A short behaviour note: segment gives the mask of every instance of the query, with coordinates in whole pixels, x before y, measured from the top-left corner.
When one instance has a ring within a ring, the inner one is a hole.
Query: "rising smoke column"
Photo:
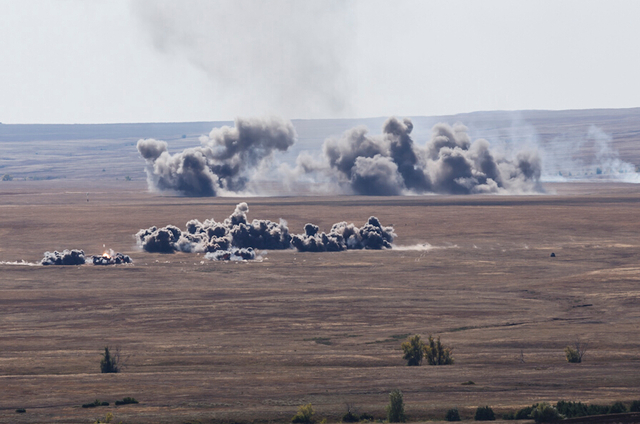
[[[334,178],[340,187],[346,187],[355,194],[372,195],[389,195],[435,193],[450,194],[538,192],[542,190],[540,183],[541,163],[536,152],[519,152],[514,159],[500,157],[492,152],[488,141],[481,139],[471,142],[465,126],[459,125],[438,124],[433,127],[431,139],[422,147],[414,143],[410,135],[413,128],[411,120],[406,118],[402,120],[392,117],[384,123],[382,135],[370,135],[365,127],[360,126],[347,131],[339,138],[328,138],[323,145],[325,168],[309,155],[299,157],[296,170],[300,174],[311,174],[321,172]]]
[[[238,192],[244,190],[252,175],[262,163],[272,157],[275,151],[284,152],[296,141],[296,132],[291,122],[274,117],[265,119],[252,118],[248,119],[240,118],[236,119],[234,128],[226,126],[213,129],[209,135],[201,138],[202,145],[171,155],[166,142],[152,139],[138,140],[137,149],[146,162],[147,179],[150,189],[160,191],[169,190],[190,196],[215,196],[220,192]]]
[[[392,227],[384,227],[376,217],[371,217],[361,228],[343,221],[335,224],[329,233],[319,233],[319,228],[313,224],[305,224],[305,234],[290,235],[287,223],[283,220],[277,223],[269,220],[247,221],[248,205],[243,202],[237,205],[233,213],[222,222],[217,222],[213,219],[207,219],[203,223],[195,219],[188,221],[184,231],[174,226],[159,227],[154,226],[147,229],[142,229],[134,236],[138,245],[147,252],[171,253],[176,252],[194,252],[205,253],[206,259],[219,260],[231,260],[252,259],[256,258],[255,249],[287,249],[294,247],[300,251],[341,251],[349,249],[375,249],[392,248],[391,244],[396,236]]]

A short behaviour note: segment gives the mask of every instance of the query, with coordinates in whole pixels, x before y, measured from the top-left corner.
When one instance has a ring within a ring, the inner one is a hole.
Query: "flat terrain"
[[[248,198],[180,198],[147,193],[145,183],[133,181],[119,185],[66,181],[13,181],[0,184],[0,261],[39,261],[44,251],[78,248],[99,255],[104,246],[133,256],[134,265],[49,267],[0,264],[0,423],[87,422],[112,411],[116,422],[288,421],[300,404],[312,402],[319,416],[334,420],[346,411],[346,402],[382,418],[391,389],[402,389],[410,418],[442,418],[448,408],[457,406],[468,419],[477,405],[491,405],[499,413],[541,401],[573,400],[607,403],[640,399],[640,185],[579,183],[547,186],[550,196],[482,196]],[[150,254],[136,250],[132,234],[148,226],[172,224],[182,227],[190,218],[224,220],[240,200],[250,203],[249,218],[286,219],[292,232],[301,232],[304,223],[314,222],[327,232],[332,223],[345,220],[360,225],[372,214],[396,229],[398,250],[331,253],[299,253],[293,250],[268,252],[263,262],[241,263],[210,262],[195,254]],[[436,335],[454,349],[455,365],[406,367],[399,345],[409,334]],[[119,347],[127,365],[121,374],[101,374],[98,369],[103,346]],[[567,364],[562,349],[577,340],[589,343],[583,364]],[[115,408],[114,400],[133,395],[141,404]],[[79,406],[97,398],[113,405],[89,410]],[[433,248],[420,250],[414,245],[426,243]],[[27,414],[15,414],[15,408],[27,408]]]

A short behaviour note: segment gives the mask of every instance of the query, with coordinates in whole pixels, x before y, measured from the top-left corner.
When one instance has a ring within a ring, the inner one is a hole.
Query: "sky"
[[[640,106],[640,1],[486,0],[482,1],[374,0],[182,0],[0,0],[0,123],[94,123],[215,121],[251,116],[277,115],[290,119],[428,116],[492,110],[622,108]]]

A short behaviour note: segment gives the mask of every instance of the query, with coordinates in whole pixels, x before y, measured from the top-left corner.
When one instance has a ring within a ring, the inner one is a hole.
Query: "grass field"
[[[112,411],[117,422],[289,421],[299,405],[312,402],[319,416],[335,421],[346,412],[345,402],[382,419],[390,389],[402,389],[410,419],[443,418],[446,409],[457,406],[468,419],[478,405],[490,405],[499,413],[541,401],[569,400],[606,403],[640,399],[640,212],[640,186],[619,184],[563,184],[546,186],[553,195],[525,196],[432,196],[389,198],[346,197],[274,198],[182,198],[149,194],[143,184],[91,186],[90,202],[85,201],[88,188],[81,182],[10,182],[0,186],[0,261],[38,261],[46,250],[78,248],[99,255],[105,247],[131,255],[135,263],[128,266],[81,266],[59,267],[0,265],[0,422],[87,422]],[[240,200],[250,203],[249,218],[286,219],[292,232],[301,232],[304,224],[311,221],[327,232],[332,223],[345,220],[361,225],[371,214],[396,229],[398,250],[332,253],[299,253],[293,250],[267,252],[265,261],[248,263],[210,262],[195,254],[151,254],[136,250],[132,233],[152,225],[184,225],[190,218],[223,220]],[[399,344],[413,334],[441,336],[443,343],[454,348],[455,365],[406,367]],[[121,374],[99,374],[100,355],[105,345],[119,348],[127,364]],[[583,364],[568,364],[562,349],[577,340],[589,343]],[[133,395],[141,404],[115,407],[114,400]],[[80,405],[97,399],[110,402],[110,406],[84,410]],[[27,414],[15,414],[16,408],[26,408]]]

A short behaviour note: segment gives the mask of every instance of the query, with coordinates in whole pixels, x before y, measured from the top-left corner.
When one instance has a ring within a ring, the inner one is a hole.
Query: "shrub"
[[[452,408],[447,411],[445,418],[446,421],[461,421],[461,420],[458,409],[456,408]]]
[[[367,413],[364,413],[360,415],[360,421],[362,422],[373,421],[375,418],[371,415]]]
[[[584,355],[587,349],[587,345],[580,342],[576,341],[573,347],[568,345],[565,349],[566,360],[570,363],[581,363]]]
[[[538,404],[536,408],[534,408],[531,414],[531,418],[533,418],[536,423],[548,423],[560,420],[561,416],[556,409],[547,403],[543,402]]]
[[[558,401],[556,404],[556,410],[561,414],[567,418],[580,417],[588,415],[588,406],[580,402],[562,401]]]
[[[18,410],[17,408],[15,412],[18,413],[26,413],[26,409],[22,408],[19,408]]]
[[[360,421],[360,417],[356,414],[355,414],[350,411],[348,411],[342,418],[342,422],[349,423],[353,423],[358,422]]]
[[[520,420],[529,419],[532,412],[535,407],[537,407],[537,404],[532,405],[534,406],[529,406],[521,409],[516,412],[515,417],[516,420]]]
[[[311,403],[305,405],[301,405],[298,409],[298,412],[292,418],[292,423],[301,424],[308,424],[313,423],[313,416],[315,412],[313,408]]]
[[[608,413],[611,414],[625,413],[627,412],[627,408],[626,407],[623,403],[618,401],[613,404],[609,409]]]
[[[116,400],[115,403],[116,406],[122,405],[133,404],[137,404],[139,403],[135,398],[131,397],[126,397],[122,399],[124,400]]]
[[[391,391],[389,397],[389,404],[386,409],[387,409],[387,419],[389,423],[404,422],[406,419],[404,410],[403,395],[401,391],[397,389]]]
[[[103,353],[103,357],[100,363],[101,373],[118,373],[120,370],[119,364],[120,360],[120,355],[117,349],[115,354],[111,354],[108,345]]]
[[[474,419],[477,421],[490,421],[495,420],[495,415],[491,407],[487,406],[481,407],[479,406],[476,411]]]
[[[630,407],[629,411],[632,412],[640,412],[640,401],[638,400],[634,401],[633,401]]]
[[[601,415],[608,414],[610,409],[609,406],[604,405],[590,404],[587,408],[587,415]]]
[[[97,399],[96,400],[90,403],[83,404],[82,407],[83,408],[92,408],[100,406],[103,406],[103,403]],[[104,406],[108,406],[108,404]]]
[[[454,363],[454,359],[451,355],[452,349],[446,347],[441,344],[440,337],[435,341],[431,335],[429,337],[427,346],[425,348],[425,355],[430,366],[431,365],[449,365]]]
[[[346,402],[347,412],[342,418],[342,422],[349,423],[359,422],[360,418],[357,413],[352,412],[352,405]]]
[[[113,414],[110,412],[108,412],[105,416],[104,420],[98,419],[94,422],[94,424],[111,423],[111,422],[113,418]]]
[[[505,420],[515,420],[515,414],[514,412],[511,412],[503,414],[502,419]]]
[[[405,342],[403,342],[401,346],[404,352],[403,359],[407,360],[407,366],[417,366],[421,365],[424,355],[426,347],[424,343],[421,340],[419,335],[415,335]]]

